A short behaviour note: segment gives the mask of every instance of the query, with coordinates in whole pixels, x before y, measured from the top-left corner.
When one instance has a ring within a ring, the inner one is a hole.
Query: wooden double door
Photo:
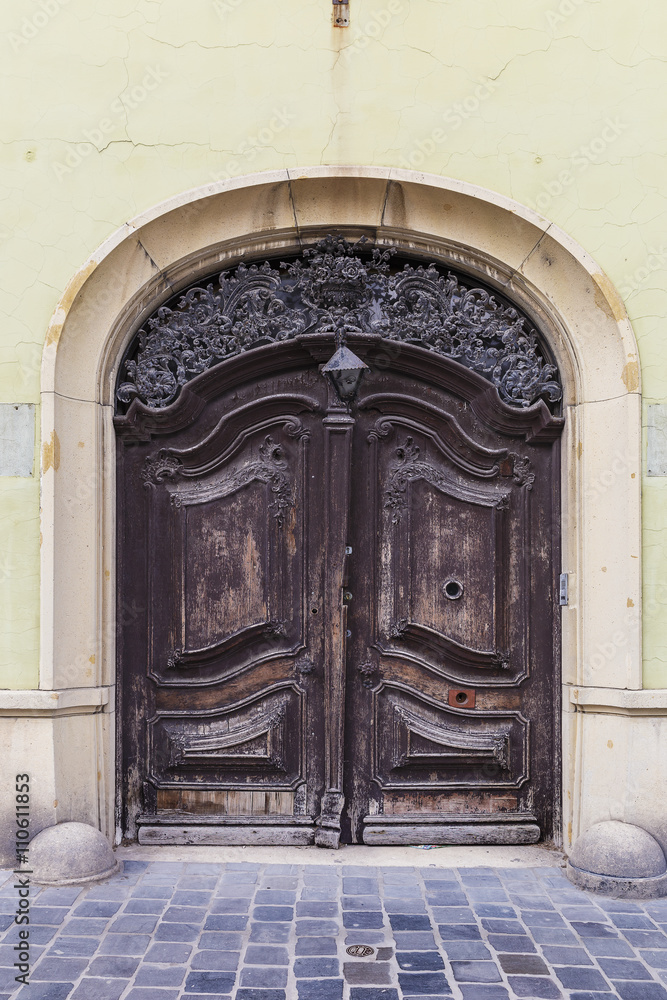
[[[188,384],[175,404],[159,412],[136,403],[118,420],[119,791],[125,835],[145,843],[481,843],[525,843],[552,836],[557,825],[558,749],[558,430],[543,404],[525,411],[504,405],[487,381],[451,361],[405,344],[394,368],[368,373],[352,406],[341,404],[319,368],[333,350],[330,338],[318,336],[256,350],[220,365]],[[349,345],[364,358],[369,346],[360,336]]]

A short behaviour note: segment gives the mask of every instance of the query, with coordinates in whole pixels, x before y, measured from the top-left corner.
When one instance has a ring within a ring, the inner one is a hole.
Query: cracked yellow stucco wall
[[[518,199],[554,221],[591,253],[621,293],[638,337],[645,403],[667,401],[667,370],[662,321],[666,309],[667,213],[664,185],[667,8],[650,0],[637,0],[630,13],[624,0],[477,0],[350,0],[351,28],[333,29],[330,0],[34,0],[5,0],[0,13],[3,70],[12,87],[2,111],[0,234],[2,269],[0,345],[0,402],[39,402],[39,357],[49,317],[68,280],[98,244],[135,214],[181,191],[216,180],[260,170],[323,163],[406,167],[465,180]],[[0,604],[0,687],[29,688],[38,682],[39,480],[7,477],[0,480]],[[644,479],[645,685],[667,687],[667,483],[664,478]]]

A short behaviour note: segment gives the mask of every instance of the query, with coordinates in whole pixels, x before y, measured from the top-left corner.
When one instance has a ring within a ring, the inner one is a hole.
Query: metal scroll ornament
[[[452,272],[444,276],[433,263],[427,267],[408,265],[393,274],[390,269],[391,250],[367,247],[365,237],[353,245],[340,236],[327,236],[296,260],[273,268],[270,263],[241,265],[221,273],[216,281],[191,287],[175,301],[158,309],[140,329],[124,366],[123,380],[116,391],[119,403],[127,405],[136,398],[152,409],[171,405],[187,382],[224,360],[257,347],[289,340],[305,333],[326,335],[375,334],[389,340],[415,344],[454,360],[490,380],[506,403],[524,408],[541,399],[554,404],[563,396],[556,367],[547,360],[534,326],[512,306],[499,302],[489,290],[465,285]]]

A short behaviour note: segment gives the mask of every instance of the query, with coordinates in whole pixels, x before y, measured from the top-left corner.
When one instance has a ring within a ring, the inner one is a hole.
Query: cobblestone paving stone
[[[533,997],[548,1000],[667,1000],[667,900],[643,903],[598,897],[573,888],[558,868],[471,868],[351,866],[338,861],[317,865],[171,863],[126,861],[122,873],[101,884],[80,889],[31,887],[30,985],[18,986],[14,980],[18,927],[12,923],[17,897],[12,873],[0,871],[0,1000],[266,1000],[510,1000]],[[367,946],[368,956],[348,954],[350,946]]]

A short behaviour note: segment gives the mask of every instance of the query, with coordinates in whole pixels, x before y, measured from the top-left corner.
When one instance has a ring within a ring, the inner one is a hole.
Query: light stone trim
[[[224,181],[181,194],[128,222],[95,252],[72,279],[57,308],[46,336],[42,372],[42,477],[41,652],[40,687],[45,690],[115,683],[115,511],[113,393],[121,355],[138,324],[173,293],[204,274],[232,263],[244,249],[260,256],[269,248],[293,248],[335,229],[352,236],[365,234],[459,267],[505,291],[538,323],[552,346],[563,378],[566,424],[562,440],[562,568],[570,574],[570,605],[563,609],[563,680],[566,690],[641,688],[640,385],[636,340],[619,296],[593,259],[562,231],[531,210],[503,196],[460,181],[400,170],[349,166],[277,171]],[[563,700],[563,827],[566,843],[609,812],[606,801],[587,793],[587,777],[603,764],[594,748],[598,733],[581,727],[603,717],[593,710],[575,712],[567,696]],[[90,798],[82,795],[82,811],[58,819],[84,819],[111,835],[114,815],[114,742],[110,725],[90,731],[90,738],[104,741],[89,768],[102,761],[98,813],[90,812]],[[622,799],[627,821],[648,802],[667,796],[667,774],[660,788],[643,776],[632,789],[616,780],[614,794]],[[630,720],[603,715],[608,729]],[[47,458],[57,452],[52,443],[60,443],[58,467]],[[655,724],[661,720],[635,718],[634,725]]]
[[[570,704],[580,708],[584,711],[611,712],[615,714],[640,715],[667,715],[667,689],[648,689],[634,690],[607,688],[568,688]]]
[[[51,716],[65,712],[73,714],[84,714],[88,712],[97,712],[110,706],[110,693],[109,688],[96,687],[98,688],[75,688],[56,690],[33,689],[23,690],[0,690],[0,715],[11,716]]]

